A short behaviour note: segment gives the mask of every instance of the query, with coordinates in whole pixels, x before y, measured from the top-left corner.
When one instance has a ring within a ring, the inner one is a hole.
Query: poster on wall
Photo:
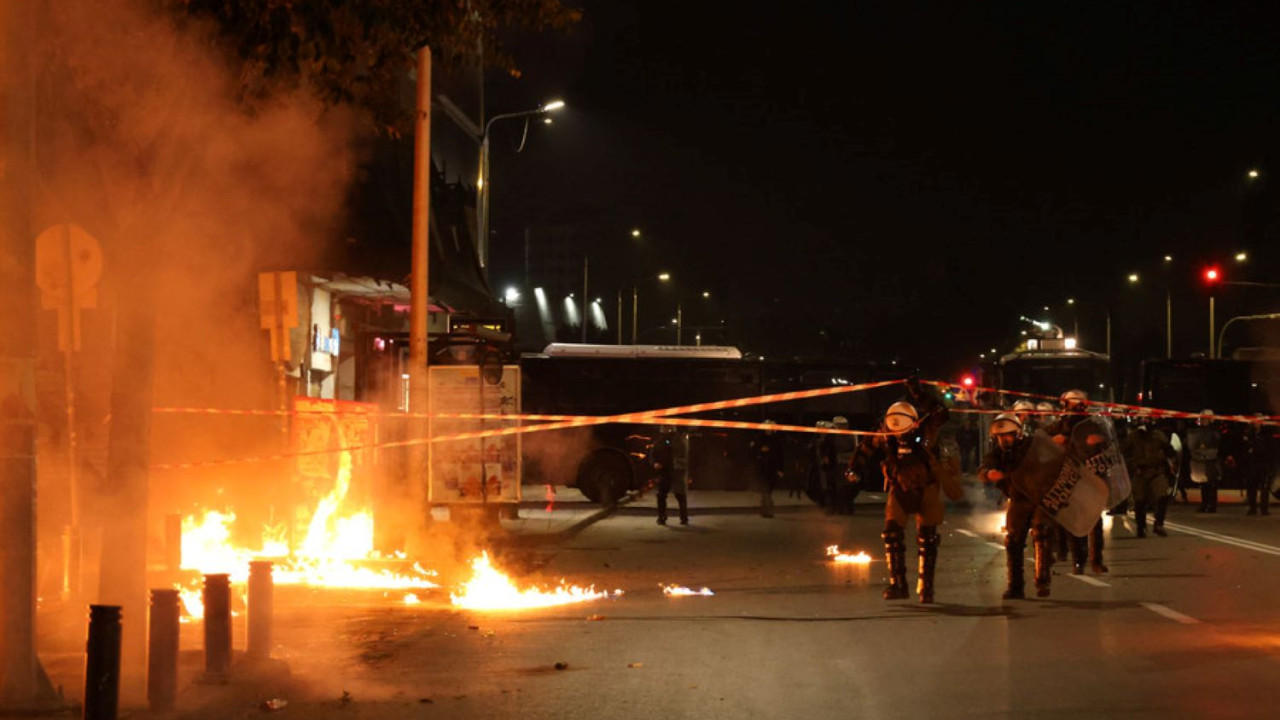
[[[512,503],[520,501],[521,443],[519,433],[476,438],[439,441],[432,443],[428,500],[433,503]],[[517,422],[500,419],[502,415],[518,415],[520,411],[520,375],[518,366],[509,365],[501,367],[501,374],[475,366],[438,366],[429,368],[429,384],[432,437],[439,438],[458,434],[515,427]],[[482,416],[472,418],[440,417],[440,414],[468,414]]]
[[[292,438],[296,461],[295,469],[298,478],[307,488],[324,488],[332,483],[338,470],[343,448],[349,453],[353,469],[376,463],[374,447],[378,441],[377,415],[379,410],[377,404],[301,397],[294,397],[293,404]]]

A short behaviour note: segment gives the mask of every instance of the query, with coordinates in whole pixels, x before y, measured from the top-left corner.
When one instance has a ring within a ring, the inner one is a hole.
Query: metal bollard
[[[182,533],[182,516],[178,514],[170,514],[165,516],[164,535],[165,539],[164,554],[165,570],[175,573],[181,569],[182,551],[181,545]]]
[[[166,711],[175,708],[178,677],[179,651],[180,607],[179,591],[175,589],[152,589],[151,594],[147,688],[147,700],[152,711]]]
[[[272,642],[273,608],[273,563],[269,561],[251,561],[249,565],[248,596],[248,635],[247,654],[253,657],[264,659],[270,657]]]
[[[121,662],[122,627],[120,606],[90,605],[90,615],[87,648],[83,718],[87,720],[113,720],[117,719]]]
[[[204,579],[203,595],[204,617],[205,681],[225,681],[229,675],[231,655],[230,583],[228,574],[205,574]]]

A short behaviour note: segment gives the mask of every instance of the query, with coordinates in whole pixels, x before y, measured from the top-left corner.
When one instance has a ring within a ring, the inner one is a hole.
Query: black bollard
[[[178,677],[180,613],[179,591],[175,589],[152,589],[151,593],[147,693],[149,706],[154,712],[171,710],[175,707]]]
[[[228,574],[206,574],[204,578],[203,598],[204,616],[205,681],[214,682],[225,681],[229,675],[231,655],[230,583]]]
[[[272,642],[273,607],[273,565],[271,561],[251,561],[249,565],[248,596],[248,631],[247,654],[255,658],[264,659],[270,657]]]
[[[120,606],[90,605],[90,615],[87,648],[83,718],[87,720],[113,720],[117,719],[120,678],[122,631]]]

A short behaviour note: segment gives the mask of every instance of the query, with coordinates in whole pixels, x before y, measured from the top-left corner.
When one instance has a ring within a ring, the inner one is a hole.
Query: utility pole
[[[0,2],[0,66],[6,70],[0,77],[0,243],[13,262],[0,264],[0,297],[7,311],[0,313],[0,404],[9,409],[0,425],[0,578],[0,706],[0,714],[49,709],[56,707],[54,695],[36,654],[36,429],[35,406],[36,291],[34,265],[34,244],[29,191],[34,184],[35,120],[35,74],[31,59],[39,56],[35,49],[36,16],[43,3],[29,2]]]
[[[431,106],[431,52],[428,45],[418,51],[412,232],[410,324],[409,413],[427,413],[429,406],[428,368],[429,288],[429,227],[431,160],[430,152]],[[415,523],[414,531],[425,523],[429,513],[430,491],[430,443],[409,445],[408,481],[415,511],[421,514],[419,522]],[[411,440],[429,440],[431,431],[430,418],[409,423]]]
[[[583,263],[582,311],[581,324],[582,328],[581,333],[581,340],[584,345],[588,339],[587,335],[589,306],[588,303],[588,278],[589,262],[588,257],[584,252]]]

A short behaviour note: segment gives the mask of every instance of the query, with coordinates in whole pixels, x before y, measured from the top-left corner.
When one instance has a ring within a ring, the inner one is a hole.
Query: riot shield
[[[1016,491],[1035,501],[1053,516],[1055,520],[1074,536],[1085,537],[1107,507],[1109,485],[1073,456],[1072,451],[1057,444],[1041,429],[1031,435],[1031,444],[1019,465],[1010,474],[1011,483]]]
[[[1202,484],[1220,479],[1219,452],[1220,432],[1214,427],[1195,427],[1188,430],[1189,460],[1190,479],[1195,483]]]
[[[1109,489],[1105,509],[1113,508],[1128,498],[1131,492],[1131,483],[1127,469],[1120,451],[1120,446],[1114,426],[1110,418],[1102,415],[1090,415],[1075,425],[1067,444],[1067,454],[1086,467],[1096,477],[1102,479]]]

